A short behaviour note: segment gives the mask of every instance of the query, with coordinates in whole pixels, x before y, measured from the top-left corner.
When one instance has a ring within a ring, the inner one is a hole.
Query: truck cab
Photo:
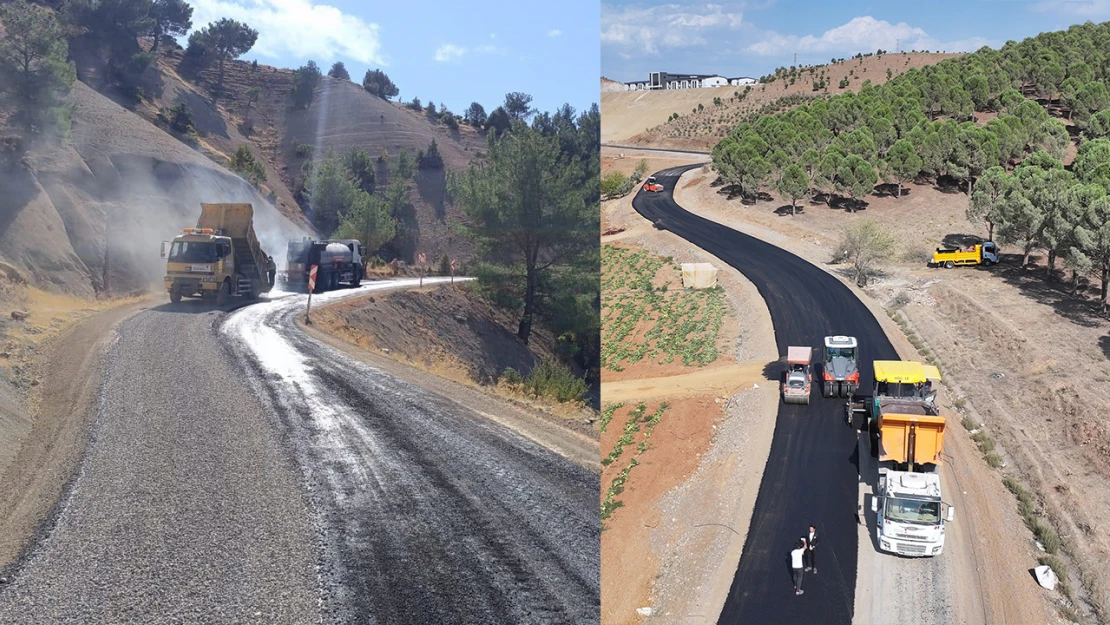
[[[880,493],[872,500],[872,511],[876,513],[877,523],[877,539],[881,550],[905,556],[936,556],[943,552],[945,533],[945,523],[954,521],[955,508],[942,501],[939,473],[928,473],[889,471],[881,479]]]
[[[181,235],[176,236],[169,244],[163,243],[162,257],[167,259],[167,270],[164,281],[172,302],[177,304],[184,297],[201,296],[205,293],[216,294],[223,282],[235,274],[235,260],[232,251],[232,241],[230,237],[218,235],[214,229],[204,228],[186,228]]]

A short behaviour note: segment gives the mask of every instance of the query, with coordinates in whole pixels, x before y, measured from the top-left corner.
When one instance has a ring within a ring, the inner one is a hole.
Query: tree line
[[[488,157],[471,163],[466,171],[449,175],[449,193],[465,214],[462,230],[476,245],[480,259],[472,266],[480,290],[495,303],[519,311],[518,337],[528,343],[535,324],[542,323],[555,332],[564,357],[573,359],[586,369],[589,382],[599,383],[600,295],[598,277],[600,269],[598,234],[600,227],[600,112],[596,103],[587,112],[578,114],[567,104],[552,113],[537,113],[528,125],[526,119],[514,119],[505,131],[488,133]]]
[[[740,194],[757,200],[764,191],[774,189],[793,204],[816,194],[828,201],[839,195],[852,210],[883,181],[894,187],[892,194],[901,198],[903,185],[910,181],[950,179],[971,194],[970,218],[983,222],[992,237],[997,230],[1000,242],[1021,243],[1027,254],[1036,248],[1045,249],[1051,263],[1062,257],[1076,284],[1079,275],[1096,269],[1103,278],[1103,302],[1110,270],[1101,259],[1100,243],[1090,238],[1105,228],[1096,187],[1105,191],[1103,165],[1109,171],[1110,97],[1106,84],[1110,74],[1110,24],[1084,24],[1005,45],[999,50],[985,49],[919,69],[911,69],[878,87],[865,80],[858,93],[849,92],[741,123],[712,149],[712,166],[726,184],[734,185]],[[1070,120],[1080,146],[1073,173],[1062,166],[1065,151],[1073,140],[1068,125],[1048,111]],[[974,122],[975,112],[998,114],[982,126]]]

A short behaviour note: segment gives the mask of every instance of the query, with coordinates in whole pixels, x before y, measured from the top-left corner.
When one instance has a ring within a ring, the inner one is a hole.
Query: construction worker
[[[271,255],[267,255],[267,270],[269,283],[272,287],[275,283],[276,265]]]

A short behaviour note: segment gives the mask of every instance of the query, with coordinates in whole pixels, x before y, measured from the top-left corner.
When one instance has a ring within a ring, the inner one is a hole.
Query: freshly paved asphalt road
[[[857,562],[857,532],[856,509],[858,490],[855,431],[844,423],[844,399],[822,399],[818,384],[814,384],[811,405],[780,405],[776,428],[740,563],[719,621],[720,625],[757,623],[828,624],[850,625],[853,615]],[[871,360],[900,359],[871,313],[842,282],[802,259],[762,241],[686,211],[673,201],[673,189],[680,175],[698,164],[664,170],[655,174],[666,190],[657,194],[640,191],[632,203],[637,212],[741,271],[758,289],[771,314],[780,355],[785,355],[788,345],[813,346],[816,361],[825,336],[837,333],[858,337],[861,357],[861,389],[871,389]],[[804,574],[802,596],[795,596],[791,582],[789,550],[812,522],[821,534],[818,558],[819,575]],[[754,210],[738,204],[736,210]]]
[[[0,623],[523,623],[597,623],[599,610],[598,476],[435,393],[403,382],[306,337],[292,322],[305,296],[276,294],[273,299],[226,313],[191,300],[143,312],[124,323],[110,352],[100,409],[86,456],[50,532],[0,592]],[[314,303],[353,293],[345,290],[314,297]],[[390,286],[371,282],[358,291]]]

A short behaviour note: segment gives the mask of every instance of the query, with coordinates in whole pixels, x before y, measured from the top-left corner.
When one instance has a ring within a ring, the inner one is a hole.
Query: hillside
[[[283,240],[301,235],[301,228],[275,211],[257,191],[234,174],[78,81],[69,96],[74,119],[70,141],[63,147],[36,149],[7,171],[0,172],[0,185],[6,190],[0,197],[0,257],[14,266],[32,283],[83,295],[105,292],[124,293],[158,284],[165,268],[159,257],[159,242],[170,238],[183,227],[193,224],[203,202],[237,201],[252,202],[256,207],[258,235],[268,249],[284,249]]]
[[[447,171],[418,171],[408,186],[416,220],[406,225],[415,233],[416,244],[403,255],[409,263],[417,247],[432,259],[446,254],[466,260],[471,248],[449,225],[460,213],[446,202],[445,187],[446,172],[462,170],[487,145],[483,134],[464,124],[456,131],[400,104],[377,98],[352,82],[323,77],[309,109],[295,112],[288,104],[294,71],[238,61],[227,64],[223,95],[216,110],[212,108],[210,95],[218,79],[214,67],[196,71],[183,60],[181,50],[170,50],[161,58],[162,93],[144,106],[144,115],[153,120],[159,108],[185,101],[196,121],[202,150],[216,160],[226,159],[246,142],[267,167],[266,189],[274,190],[277,208],[292,219],[304,219],[307,203],[298,201],[305,177],[302,169],[307,159],[321,157],[330,150],[340,153],[351,148],[360,148],[373,158],[394,158],[403,150],[413,155],[426,149],[434,138]],[[259,87],[261,95],[246,117],[246,105],[250,88]],[[379,160],[378,175],[381,182],[388,168]],[[297,150],[300,145],[313,146],[309,154]]]
[[[842,79],[849,78],[849,89],[858,90],[865,80],[870,80],[875,86],[888,81],[887,69],[893,78],[912,68],[923,67],[960,54],[908,52],[849,59],[839,63],[802,68],[794,83],[781,77],[768,84],[752,85],[746,96],[740,97],[747,87],[729,87],[679,90],[603,92],[601,100],[602,118],[602,139],[603,143],[700,150],[708,150],[748,114],[768,111],[762,108],[782,98],[789,98],[799,104],[805,98],[835,94],[843,91],[837,87]],[[814,92],[813,85],[823,73],[827,87]],[[714,98],[721,98],[721,106],[714,103]],[[668,121],[675,112],[679,119]]]

